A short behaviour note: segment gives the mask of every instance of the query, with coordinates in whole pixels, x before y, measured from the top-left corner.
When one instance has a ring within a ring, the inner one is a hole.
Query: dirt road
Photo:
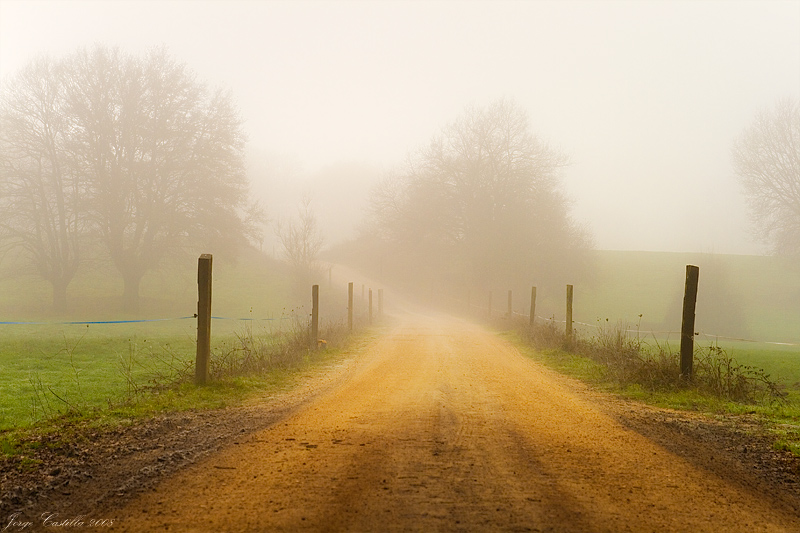
[[[519,354],[513,347],[481,328],[452,318],[409,316],[359,354],[340,384],[272,427],[259,432],[189,468],[114,513],[114,531],[606,531],[610,532],[683,531],[799,531],[800,519],[746,487],[693,465],[619,423],[586,395],[575,394],[575,385]]]

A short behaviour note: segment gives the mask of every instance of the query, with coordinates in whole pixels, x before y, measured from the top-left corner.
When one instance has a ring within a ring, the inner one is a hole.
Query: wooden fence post
[[[530,326],[533,326],[535,321],[536,296],[537,288],[533,285],[531,292],[530,316]]]
[[[693,359],[697,292],[698,292],[699,268],[693,265],[686,265],[686,272],[685,291],[683,305],[681,335],[680,363],[681,367],[681,376],[687,380],[691,380],[693,372]]]
[[[371,326],[373,322],[373,295],[371,287],[369,290],[368,297],[369,317],[368,321]]]
[[[351,333],[353,330],[353,315],[354,293],[353,295],[354,290],[354,286],[353,282],[349,282],[348,285],[348,329]]]
[[[508,304],[507,308],[508,318],[511,319],[513,315],[512,304],[512,290],[508,290]]]
[[[198,296],[197,319],[197,341],[196,362],[195,383],[199,385],[206,384],[208,377],[210,353],[211,329],[211,307],[212,285],[212,266],[213,258],[211,254],[202,254],[198,260]]]
[[[570,342],[572,341],[573,331],[573,285],[566,285],[566,296],[567,300],[566,305],[566,333],[567,341]]]
[[[312,350],[316,350],[318,347],[318,342],[319,338],[318,336],[319,314],[319,285],[312,285],[312,305],[311,324],[310,341]]]

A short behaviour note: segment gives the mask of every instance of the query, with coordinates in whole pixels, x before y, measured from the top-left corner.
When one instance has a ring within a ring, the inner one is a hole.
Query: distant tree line
[[[207,250],[236,247],[258,232],[260,209],[249,202],[244,160],[245,137],[229,93],[209,91],[185,65],[175,60],[162,47],[139,57],[99,45],[60,59],[41,57],[31,62],[4,85],[0,93],[0,245],[4,250],[21,249],[37,273],[52,285],[54,307],[62,312],[67,306],[67,288],[87,256],[87,250],[102,249],[124,279],[124,306],[130,311],[138,307],[140,281],[147,271],[158,268],[168,257],[202,246]]]

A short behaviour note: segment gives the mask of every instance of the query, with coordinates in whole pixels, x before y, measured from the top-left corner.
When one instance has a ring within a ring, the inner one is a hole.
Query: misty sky
[[[270,161],[273,175],[255,188],[268,194],[267,206],[274,215],[298,200],[284,195],[300,188],[277,182],[278,177],[303,183],[313,175],[323,192],[313,197],[321,213],[333,213],[332,193],[353,161],[375,170],[390,169],[471,104],[483,106],[500,97],[510,97],[528,111],[534,133],[571,155],[572,165],[564,172],[564,183],[573,202],[575,217],[592,228],[598,248],[735,253],[758,253],[763,249],[749,238],[746,207],[730,168],[730,145],[758,111],[785,96],[800,98],[800,0],[743,2],[681,1],[383,2],[171,1],[0,1],[0,77],[5,80],[39,52],[59,56],[98,42],[136,52],[162,44],[212,86],[229,88],[239,106],[253,152]],[[352,184],[343,187],[354,198],[348,220],[358,216],[361,194],[352,193]],[[319,183],[319,176],[331,176],[331,183]]]

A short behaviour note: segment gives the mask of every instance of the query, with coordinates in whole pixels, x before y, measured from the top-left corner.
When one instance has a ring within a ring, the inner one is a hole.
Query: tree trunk
[[[139,311],[140,303],[139,290],[140,284],[143,274],[136,272],[122,272],[124,282],[123,303],[123,311],[131,313]]]
[[[56,313],[65,313],[67,310],[67,291],[68,281],[60,280],[52,280],[53,298],[53,308]]]

